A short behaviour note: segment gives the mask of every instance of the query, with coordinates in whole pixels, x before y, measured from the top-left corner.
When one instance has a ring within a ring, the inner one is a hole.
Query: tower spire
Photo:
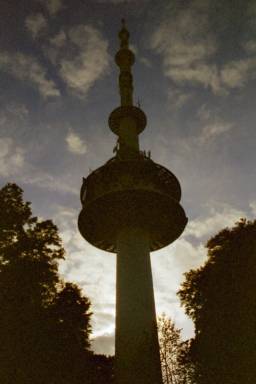
[[[135,61],[135,57],[133,53],[129,48],[129,33],[126,27],[125,21],[126,20],[122,19],[122,27],[119,33],[120,44],[120,48],[115,57],[116,63],[120,69],[119,82],[119,89],[121,101],[121,106],[133,106],[133,79],[131,71],[131,67]]]
[[[139,135],[144,129],[146,125],[146,117],[144,113],[140,108],[133,105],[133,79],[131,71],[131,68],[135,61],[134,53],[129,48],[129,33],[126,27],[125,20],[122,18],[122,29],[119,31],[120,47],[115,57],[115,61],[120,70],[119,79],[119,90],[121,101],[121,105],[112,111],[109,117],[109,128],[118,136],[117,155],[119,159],[137,158],[140,154],[139,143]]]

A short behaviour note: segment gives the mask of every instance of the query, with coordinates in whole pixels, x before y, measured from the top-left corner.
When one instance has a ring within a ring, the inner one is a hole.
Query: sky
[[[256,108],[256,0],[161,0],[157,1],[149,0],[33,0],[1,0],[0,49],[0,185],[4,186],[7,182],[16,182],[24,191],[24,199],[32,203],[33,214],[42,219],[51,219],[58,225],[66,252],[66,260],[60,263],[60,272],[64,278],[77,283],[92,302],[93,318],[93,348],[97,353],[114,354],[115,302],[115,255],[100,251],[89,244],[82,238],[77,229],[77,218],[81,208],[79,196],[82,178],[112,157],[116,139],[107,124],[109,113],[120,104],[118,89],[118,69],[114,62],[114,56],[119,47],[118,35],[123,16],[130,32],[131,47],[137,57],[133,70],[135,103],[139,102],[148,119],[147,127],[140,137],[141,150],[151,150],[152,159],[170,169],[179,179],[182,189],[182,203],[189,221],[184,233],[175,243],[151,255],[157,315],[165,313],[174,320],[184,339],[193,336],[193,324],[186,316],[176,294],[184,277],[184,273],[203,264],[207,258],[206,241],[225,226],[231,226],[242,217],[253,219],[256,213],[255,134]]]

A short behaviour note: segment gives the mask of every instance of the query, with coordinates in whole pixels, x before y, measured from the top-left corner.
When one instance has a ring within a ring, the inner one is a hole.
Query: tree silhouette
[[[250,384],[255,383],[256,371],[256,328],[255,324],[256,314],[256,222],[241,220],[232,228],[223,230],[207,242],[208,258],[204,266],[196,270],[192,270],[186,274],[186,279],[179,292],[180,297],[188,315],[192,318],[195,324],[195,337],[190,348],[191,357],[195,365],[196,381],[200,384],[224,383],[229,384]]]
[[[50,220],[40,221],[32,215],[30,204],[23,201],[22,191],[16,184],[8,184],[0,190],[0,344],[0,371],[1,383],[6,384],[49,384],[107,383],[111,381],[112,369],[112,360],[107,358],[102,362],[90,350],[89,336],[91,332],[90,319],[90,301],[82,295],[80,290],[75,284],[62,282],[58,274],[58,261],[64,257],[64,252],[57,228]]]

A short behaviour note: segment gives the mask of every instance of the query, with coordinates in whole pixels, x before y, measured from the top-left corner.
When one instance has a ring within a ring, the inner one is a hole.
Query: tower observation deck
[[[109,252],[117,253],[116,312],[116,326],[115,343],[116,359],[115,375],[117,384],[162,384],[153,287],[150,258],[150,252],[163,248],[177,239],[181,234],[186,226],[187,220],[183,209],[179,203],[181,198],[181,188],[178,180],[168,169],[156,163],[139,148],[139,134],[146,128],[146,116],[141,109],[133,105],[133,81],[131,68],[135,60],[134,54],[129,48],[129,34],[123,20],[123,25],[119,34],[120,48],[115,57],[116,63],[120,69],[119,82],[121,105],[112,111],[109,118],[109,127],[117,137],[116,155],[105,164],[90,174],[83,182],[81,189],[81,198],[82,208],[78,221],[79,230],[83,237],[90,243],[96,247]]]

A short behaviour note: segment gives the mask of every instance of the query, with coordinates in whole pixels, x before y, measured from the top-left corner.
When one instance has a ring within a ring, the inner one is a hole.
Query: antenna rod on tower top
[[[131,71],[131,67],[135,61],[135,57],[133,53],[129,48],[129,33],[126,27],[124,18],[122,21],[122,28],[119,33],[120,44],[120,48],[115,57],[116,64],[120,67],[119,84],[119,88],[121,100],[121,106],[133,106],[133,79]]]

